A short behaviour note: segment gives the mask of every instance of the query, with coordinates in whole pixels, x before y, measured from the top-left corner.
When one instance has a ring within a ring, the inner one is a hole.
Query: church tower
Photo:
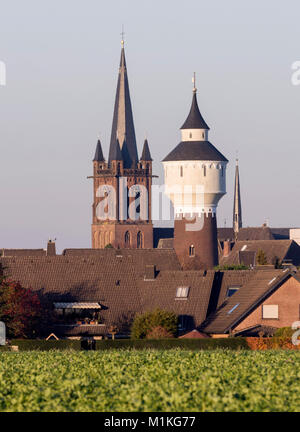
[[[138,159],[138,155],[133,117],[128,80],[124,46],[124,40],[122,42],[121,56],[114,109],[108,161],[104,159],[101,143],[98,139],[93,165],[94,196],[93,207],[92,240],[92,248],[104,248],[111,245],[116,248],[153,248],[153,227],[151,219],[152,160],[147,140],[145,141],[141,159]]]
[[[239,168],[238,159],[236,159],[235,183],[234,190],[234,198],[233,219],[233,229],[236,236],[242,226],[242,215],[241,198],[240,189],[239,172]]]
[[[205,269],[212,268],[218,264],[217,229],[216,213],[218,202],[226,192],[226,166],[228,161],[208,140],[209,127],[204,120],[200,112],[197,101],[197,90],[194,86],[191,109],[188,116],[181,129],[181,142],[163,159],[166,192],[173,204],[175,216],[174,229],[174,247],[183,269]]]

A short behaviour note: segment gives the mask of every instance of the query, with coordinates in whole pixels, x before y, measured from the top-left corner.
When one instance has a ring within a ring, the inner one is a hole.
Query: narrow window
[[[194,245],[191,245],[189,248],[189,255],[190,257],[194,257],[195,255],[195,250]]]
[[[224,175],[224,168],[222,165],[221,170],[221,174],[223,178]]]
[[[203,170],[204,178],[206,175],[206,167],[204,164]]]
[[[189,138],[192,138],[192,133],[190,133],[189,136]]]
[[[142,232],[139,231],[137,234],[137,248],[143,248],[143,236]]]
[[[130,247],[130,235],[129,231],[126,231],[125,236],[125,247]]]
[[[180,176],[183,177],[183,168],[181,165],[180,170]]]

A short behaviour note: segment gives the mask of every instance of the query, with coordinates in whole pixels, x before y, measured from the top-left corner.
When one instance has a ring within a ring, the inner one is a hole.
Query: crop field
[[[176,349],[165,351],[154,350],[136,351],[115,350],[102,352],[51,351],[47,352],[0,352],[0,411],[141,411],[300,411],[300,351],[232,351],[226,350],[204,351],[189,351]]]

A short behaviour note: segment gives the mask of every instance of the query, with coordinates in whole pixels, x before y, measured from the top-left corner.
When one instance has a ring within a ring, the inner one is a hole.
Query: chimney
[[[231,251],[231,244],[230,240],[225,240],[224,243],[223,251],[223,255],[224,257],[228,257]]]
[[[154,265],[146,265],[145,269],[145,273],[144,280],[154,280],[156,277],[156,266]]]
[[[47,256],[56,256],[56,248],[55,241],[49,240],[47,246]]]

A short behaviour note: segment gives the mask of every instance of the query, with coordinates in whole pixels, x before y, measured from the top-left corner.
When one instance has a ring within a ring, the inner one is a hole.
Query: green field
[[[236,411],[300,411],[300,352],[292,351],[268,351],[262,352],[218,350],[214,351],[188,351],[179,349],[164,351],[133,351],[116,350],[101,352],[52,351],[48,352],[0,352],[0,411]]]

